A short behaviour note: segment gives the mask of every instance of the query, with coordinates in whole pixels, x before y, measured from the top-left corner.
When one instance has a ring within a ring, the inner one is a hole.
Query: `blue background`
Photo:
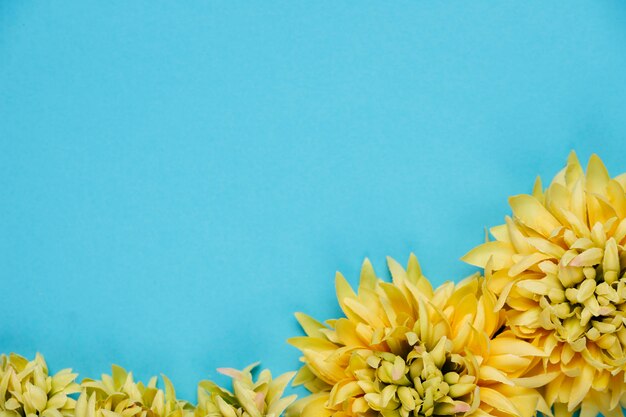
[[[173,379],[182,398],[194,399],[198,380],[216,377],[216,366],[241,367],[258,359],[277,373],[297,367],[299,353],[283,341],[299,332],[292,312],[305,311],[320,319],[337,316],[333,277],[339,269],[355,284],[362,259],[368,255],[384,277],[386,254],[405,262],[413,250],[434,282],[460,279],[474,270],[457,259],[484,238],[483,227],[500,223],[507,212],[507,195],[529,191],[537,173],[548,179],[562,167],[571,148],[585,158],[599,152],[614,175],[626,170],[626,5],[622,2],[496,2],[475,0],[471,2],[159,2],[0,2],[0,289],[1,295],[0,352],[44,353],[53,369],[72,367],[84,376],[96,377],[114,362],[134,370],[142,379],[162,371]]]

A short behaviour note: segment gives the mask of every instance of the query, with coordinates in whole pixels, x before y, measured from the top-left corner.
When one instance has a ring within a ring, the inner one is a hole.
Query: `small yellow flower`
[[[534,372],[538,375],[545,372],[557,375],[546,387],[545,393],[548,404],[555,406],[555,414],[565,416],[581,407],[581,417],[593,417],[600,411],[607,417],[622,416],[620,404],[625,406],[626,327],[626,250],[626,175],[611,179],[601,160],[594,154],[590,159],[585,173],[573,152],[564,170],[559,173],[544,192],[539,179],[531,195],[517,195],[509,199],[513,214],[512,218],[506,216],[506,224],[490,229],[496,240],[479,246],[463,257],[466,262],[486,269],[489,287],[499,298],[497,307],[506,310],[507,323],[513,333],[541,347],[548,355]]]
[[[129,373],[122,368],[114,365],[112,369],[112,375],[102,375],[102,380],[93,380],[87,379],[82,382],[82,392],[76,404],[75,417],[191,417],[193,413],[193,406],[186,402],[177,399],[172,383],[164,376],[165,391],[157,388],[157,377],[152,378],[147,385],[134,382],[132,373]]]
[[[285,388],[296,373],[287,373],[273,379],[269,370],[261,371],[257,380],[253,380],[251,372],[258,364],[254,364],[241,371],[228,368],[219,369],[220,372],[231,377],[233,381],[233,393],[222,388],[210,381],[203,381],[198,384],[198,404],[194,417],[280,417],[283,412],[295,399],[296,395],[282,397]]]
[[[315,417],[428,417],[432,416],[531,417],[538,411],[549,413],[548,407],[533,386],[544,382],[535,378],[524,378],[526,371],[540,361],[541,351],[502,328],[504,316],[494,312],[495,298],[487,291],[482,276],[474,275],[458,284],[446,283],[434,291],[422,273],[415,257],[411,256],[406,270],[390,258],[389,266],[393,279],[391,284],[377,278],[369,261],[364,262],[357,294],[344,279],[339,273],[336,280],[338,301],[346,317],[328,321],[326,326],[303,314],[296,315],[307,336],[290,339],[290,343],[302,351],[304,364],[294,383],[304,385],[314,394],[297,402],[288,412],[288,416]]]
[[[48,375],[48,369],[43,356],[37,354],[34,360],[30,361],[17,354],[0,355],[0,417],[33,417],[37,416],[46,417],[72,417],[74,413],[75,400],[67,396],[80,391],[79,386],[75,381],[77,374],[72,373],[70,369],[65,369],[52,376]]]

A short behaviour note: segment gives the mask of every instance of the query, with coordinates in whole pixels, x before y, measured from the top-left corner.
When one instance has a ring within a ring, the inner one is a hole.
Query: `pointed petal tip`
[[[579,162],[579,160],[576,151],[572,149],[569,154],[567,159],[568,165],[571,164],[576,164],[580,165]]]
[[[239,375],[240,375],[240,371],[237,370],[233,368],[216,368],[217,372],[223,375],[230,376],[228,377],[235,378]]]

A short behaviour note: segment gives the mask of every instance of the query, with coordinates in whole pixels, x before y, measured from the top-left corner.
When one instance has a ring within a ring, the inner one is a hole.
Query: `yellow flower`
[[[479,246],[463,257],[466,262],[485,268],[489,287],[499,297],[497,307],[506,310],[507,324],[517,336],[531,341],[542,348],[548,355],[534,372],[538,375],[544,371],[557,375],[545,388],[547,403],[555,405],[555,414],[564,416],[581,407],[581,417],[591,417],[601,412],[606,416],[622,416],[620,402],[625,406],[626,318],[626,252],[624,248],[626,233],[626,175],[611,179],[604,165],[596,155],[591,156],[585,175],[576,155],[572,152],[565,167],[544,192],[539,179],[531,195],[517,195],[509,199],[514,217],[506,217],[506,223],[490,230],[496,240]]]
[[[34,360],[30,361],[17,354],[0,355],[0,417],[38,416],[45,417],[68,417],[73,416],[75,401],[67,395],[79,392],[79,387],[75,380],[77,375],[72,373],[70,369],[65,369],[52,376],[48,374],[47,366],[43,356],[37,354]]]
[[[295,399],[296,395],[282,397],[284,389],[296,373],[287,373],[273,379],[269,370],[263,370],[255,382],[252,377],[251,372],[258,364],[254,364],[241,371],[228,368],[218,369],[222,373],[229,376],[233,379],[233,394],[210,381],[203,381],[198,384],[198,405],[195,413],[195,417],[279,417],[283,412]]]
[[[94,380],[86,379],[82,383],[83,390],[76,404],[75,417],[181,417],[185,416],[189,417],[193,415],[193,406],[186,402],[177,399],[172,383],[164,375],[165,391],[156,387],[157,378],[153,377],[147,385],[134,382],[132,373],[126,372],[123,368],[113,365],[112,370],[112,375],[102,375],[102,380]]]
[[[327,321],[328,327],[303,314],[296,315],[307,336],[290,339],[290,343],[302,351],[304,365],[293,382],[304,385],[314,394],[297,402],[288,412],[288,416],[315,417],[395,417],[464,416],[531,417],[538,410],[549,414],[549,410],[534,386],[543,383],[542,378],[523,378],[526,371],[540,361],[541,351],[502,328],[504,316],[494,312],[495,298],[487,291],[482,276],[474,275],[458,284],[446,283],[434,291],[422,273],[416,259],[412,254],[406,271],[392,259],[388,262],[393,280],[391,284],[377,278],[369,261],[364,262],[357,294],[339,273],[336,279],[337,296],[345,317]]]

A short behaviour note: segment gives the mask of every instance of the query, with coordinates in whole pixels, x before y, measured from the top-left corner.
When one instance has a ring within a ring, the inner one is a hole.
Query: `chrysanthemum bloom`
[[[600,159],[595,155],[590,157],[586,175],[573,152],[564,170],[559,173],[544,193],[539,179],[531,195],[517,195],[509,199],[514,217],[506,217],[506,224],[490,229],[496,240],[479,246],[463,257],[468,263],[486,268],[491,275],[488,286],[499,297],[497,307],[506,310],[507,323],[517,336],[532,341],[549,355],[535,371],[552,373],[556,377],[546,386],[546,398],[549,404],[554,404],[557,415],[567,415],[578,408],[582,409],[581,417],[589,417],[601,412],[606,416],[622,416],[620,401],[624,406],[626,354],[626,277],[624,273],[626,258],[624,247],[626,235],[626,175],[611,179]]]
[[[113,365],[112,370],[112,375],[102,375],[102,380],[94,380],[86,379],[82,383],[83,390],[76,404],[75,417],[180,417],[193,415],[193,406],[186,402],[177,399],[173,385],[167,378],[163,376],[165,391],[156,387],[157,383],[157,377],[152,378],[147,385],[134,382],[132,373],[126,372],[123,368]]]
[[[49,375],[47,366],[43,356],[37,354],[35,360],[29,361],[18,354],[0,355],[0,417],[32,417],[36,416],[47,417],[66,417],[73,416],[75,400],[67,396],[80,391],[79,386],[75,381],[77,374],[72,373],[70,369],[65,369],[53,375]]]
[[[415,257],[411,256],[406,271],[390,258],[389,266],[393,279],[391,284],[377,278],[369,261],[364,262],[357,294],[342,276],[337,273],[336,284],[338,301],[346,317],[328,321],[326,326],[303,314],[296,315],[307,336],[290,339],[290,343],[302,351],[304,364],[294,382],[305,385],[314,394],[297,402],[288,412],[289,416],[314,417],[391,417],[470,416],[527,417],[535,415],[537,410],[549,413],[544,401],[532,386],[542,382],[524,378],[525,371],[540,360],[541,351],[507,331],[502,331],[503,315],[494,312],[495,298],[485,290],[484,279],[477,274],[456,285],[448,282],[434,291],[422,273]]]
[[[241,371],[228,368],[219,369],[220,372],[231,377],[233,381],[233,392],[224,389],[210,381],[201,381],[198,387],[198,404],[195,415],[197,417],[280,417],[283,412],[295,399],[296,395],[282,397],[285,388],[296,373],[287,373],[273,379],[269,370],[262,370],[255,382],[250,372],[258,365],[254,364]]]

